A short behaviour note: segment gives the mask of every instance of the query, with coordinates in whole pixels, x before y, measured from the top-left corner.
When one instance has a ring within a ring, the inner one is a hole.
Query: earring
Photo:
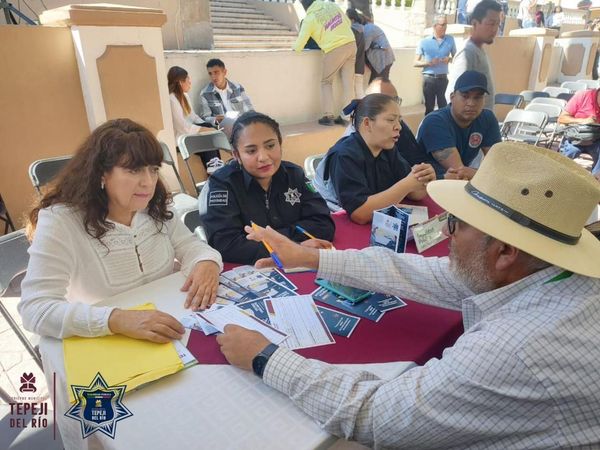
[[[104,190],[105,186],[105,184],[104,180],[101,180],[101,190]]]

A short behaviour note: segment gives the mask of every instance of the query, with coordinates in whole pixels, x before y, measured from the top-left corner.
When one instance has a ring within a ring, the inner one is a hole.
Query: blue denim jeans
[[[579,157],[583,152],[592,156],[593,160],[592,174],[595,175],[600,173],[600,141],[595,142],[589,145],[576,145],[566,140],[564,140],[561,146],[560,152],[571,159]]]

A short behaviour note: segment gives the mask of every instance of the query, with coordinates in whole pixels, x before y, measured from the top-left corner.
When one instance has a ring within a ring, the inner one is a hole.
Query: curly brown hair
[[[163,160],[163,151],[158,141],[150,131],[141,125],[129,119],[115,119],[106,122],[94,130],[79,148],[65,168],[60,172],[42,197],[29,214],[27,229],[28,237],[32,239],[37,225],[39,210],[58,204],[63,204],[74,208],[82,212],[85,230],[91,236],[99,240],[115,225],[107,221],[108,209],[108,197],[105,190],[101,188],[101,181],[104,174],[110,171],[116,166],[132,169],[148,166],[160,166]],[[148,214],[160,225],[173,217],[173,213],[166,208],[171,197],[159,177],[154,194],[147,207]]]

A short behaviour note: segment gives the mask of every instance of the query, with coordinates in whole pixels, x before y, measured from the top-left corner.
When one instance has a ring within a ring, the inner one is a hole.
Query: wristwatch
[[[274,352],[279,348],[276,344],[271,343],[265,347],[259,354],[255,356],[252,362],[252,367],[255,374],[261,378],[263,377],[263,373],[268,361]]]

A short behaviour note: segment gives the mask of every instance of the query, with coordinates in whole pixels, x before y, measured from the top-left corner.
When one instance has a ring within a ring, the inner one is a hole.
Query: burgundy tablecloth
[[[376,323],[363,318],[349,339],[334,335],[336,344],[300,350],[296,351],[304,356],[332,363],[376,363],[398,361],[414,361],[418,364],[423,364],[432,357],[439,357],[445,347],[451,346],[463,331],[460,312],[424,305],[405,299],[409,306],[388,312]],[[359,225],[350,221],[347,214],[334,214],[336,229],[334,244],[337,249],[362,248],[368,246],[371,225]],[[188,347],[201,364],[223,364],[227,361],[220,352],[214,336],[205,336],[202,332],[192,331],[188,344]],[[298,294],[308,294],[316,288],[314,281],[315,273],[298,273],[287,275],[298,287]],[[443,256],[448,254],[447,240],[424,252],[425,256]],[[418,204],[428,206],[430,217],[441,212],[440,207],[428,198]],[[412,241],[407,246],[407,252],[417,252]],[[234,266],[226,263],[225,270]]]

